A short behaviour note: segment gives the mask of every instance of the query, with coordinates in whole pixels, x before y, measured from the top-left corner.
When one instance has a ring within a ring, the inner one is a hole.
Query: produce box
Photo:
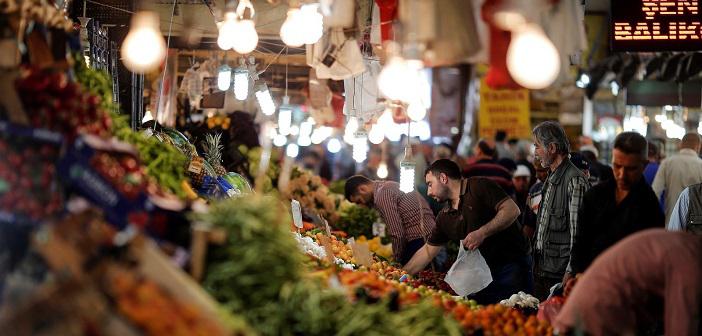
[[[145,192],[147,183],[144,171],[137,158],[137,154],[130,145],[114,140],[107,141],[94,136],[86,135],[79,137],[60,160],[58,166],[59,174],[69,190],[87,199],[103,210],[108,221],[122,231],[130,224],[143,228],[148,224],[148,212],[154,209]]]

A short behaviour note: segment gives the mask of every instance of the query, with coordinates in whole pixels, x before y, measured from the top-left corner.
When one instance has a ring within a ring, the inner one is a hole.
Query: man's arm
[[[520,211],[516,203],[509,197],[507,197],[496,206],[497,215],[490,221],[477,230],[469,233],[464,240],[463,243],[468,249],[473,250],[477,248],[481,245],[485,238],[489,237],[509,227],[520,215]]]
[[[673,210],[668,224],[666,228],[669,231],[684,231],[686,228],[686,220],[689,208],[689,188],[685,188],[681,193],[677,201]]]
[[[392,190],[382,190],[376,195],[377,199],[376,205],[386,225],[387,232],[391,239],[393,252],[393,256],[397,261],[401,260],[403,249],[404,251],[405,240],[404,229],[398,207],[398,203],[400,195]]]
[[[665,180],[666,162],[668,161],[663,161],[660,165],[658,170],[655,176],[652,184],[652,188],[654,191],[658,200],[660,200],[662,194],[665,189]]]
[[[568,186],[570,197],[569,208],[570,244],[571,251],[573,251],[574,243],[578,234],[578,214],[583,202],[585,192],[589,189],[590,186],[588,181],[583,177],[577,177],[570,180]],[[572,261],[572,252],[566,271],[566,275],[573,272],[571,265]]]
[[[442,246],[435,246],[427,244],[423,244],[425,245],[418,250],[417,250],[409,262],[405,265],[403,267],[404,270],[411,275],[413,275],[422,270],[437,256]]]

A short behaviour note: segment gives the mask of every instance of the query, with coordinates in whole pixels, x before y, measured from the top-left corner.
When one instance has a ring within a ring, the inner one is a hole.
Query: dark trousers
[[[550,294],[550,289],[555,285],[562,282],[562,277],[560,278],[548,275],[541,271],[539,267],[539,255],[535,254],[534,272],[533,270],[534,278],[534,296],[538,298],[541,302],[542,301],[546,300]]]
[[[475,294],[469,295],[469,298],[475,300],[481,304],[490,304],[497,303],[502,300],[507,299],[512,295],[522,291],[531,294],[533,291],[533,273],[532,275],[533,260],[530,255],[526,255],[518,261],[509,263],[491,270],[493,280],[486,288]]]

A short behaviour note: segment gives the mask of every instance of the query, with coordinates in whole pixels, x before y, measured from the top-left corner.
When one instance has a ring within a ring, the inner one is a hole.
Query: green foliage
[[[362,235],[371,238],[373,237],[372,230],[372,224],[378,220],[379,216],[377,211],[373,209],[361,206],[348,202],[343,202],[339,210],[339,219],[335,226],[336,228],[341,230],[353,237],[358,237]]]
[[[334,181],[329,184],[329,190],[334,193],[341,195],[345,195],[345,186],[346,180],[344,179],[339,179],[341,180]]]

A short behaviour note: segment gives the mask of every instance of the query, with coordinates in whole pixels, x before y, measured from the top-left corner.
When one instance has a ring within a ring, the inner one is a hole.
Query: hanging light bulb
[[[422,102],[417,100],[409,104],[407,108],[407,114],[409,118],[413,121],[418,121],[423,120],[426,115],[427,111],[427,110],[422,103]]]
[[[344,136],[343,138],[346,143],[350,145],[353,145],[355,137],[354,136],[354,132],[358,129],[359,125],[358,120],[356,117],[350,117],[345,128]]]
[[[303,23],[301,21],[301,14],[299,8],[290,8],[287,13],[286,19],[281,27],[280,34],[281,40],[287,45],[293,47],[301,47],[305,42],[305,38],[299,28],[300,28]]]
[[[334,154],[339,152],[341,149],[341,143],[338,139],[334,138],[333,138],[329,140],[327,144],[327,149],[329,152]]]
[[[531,24],[526,24],[516,31],[509,46],[507,54],[507,66],[511,75],[517,83],[526,88],[533,89],[542,89],[548,87],[556,78],[560,70],[560,58],[557,50],[553,44],[538,26]]]
[[[393,126],[395,124],[393,119],[392,116],[392,112],[390,108],[387,108],[378,120],[377,124],[380,125],[381,128],[386,130]]]
[[[365,161],[367,157],[368,148],[367,137],[367,132],[360,130],[354,133],[353,151],[352,156],[354,160],[358,163]]]
[[[311,139],[309,136],[300,136],[298,139],[298,140],[297,144],[302,147],[310,146],[312,144]]]
[[[410,193],[414,190],[415,174],[415,170],[416,164],[411,161],[402,161],[400,164],[400,190],[406,193]],[[407,157],[404,159],[407,160]]]
[[[297,144],[291,143],[292,144],[288,144],[286,148],[286,154],[288,157],[295,158],[298,156],[299,152],[299,147]]]
[[[269,116],[273,115],[275,112],[275,105],[272,98],[271,94],[265,82],[261,82],[256,85],[256,89],[255,94],[257,100],[261,111],[264,115]]]
[[[234,40],[236,39],[237,27],[237,18],[236,13],[230,11],[225,13],[225,17],[219,26],[219,32],[218,36],[217,43],[220,49],[224,50],[228,50],[232,48],[234,44]]]
[[[302,23],[302,35],[305,44],[314,44],[323,36],[323,17],[321,13],[319,13],[319,3],[311,3],[301,6],[300,11]]]
[[[246,100],[248,96],[249,84],[249,72],[244,59],[240,57],[240,65],[234,72],[234,88],[235,98],[238,100]]]
[[[278,121],[278,125],[279,133],[283,135],[288,135],[291,133],[292,115],[292,110],[288,107],[280,107],[279,112]]]
[[[277,134],[274,138],[273,140],[273,144],[278,147],[282,147],[286,145],[287,141],[287,137],[281,134]]]
[[[333,131],[334,130],[330,127],[326,126],[322,126],[317,128],[313,131],[311,138],[313,144],[320,144],[326,139],[332,135]]]
[[[385,137],[385,135],[381,127],[378,123],[377,123],[372,126],[370,131],[368,134],[368,140],[372,143],[377,145],[378,144],[382,143]]]
[[[388,170],[387,164],[385,162],[381,162],[376,172],[376,174],[379,178],[383,179],[387,178],[389,173]]]
[[[231,69],[227,64],[223,64],[219,69],[218,74],[218,81],[217,79],[218,88],[220,91],[224,91],[228,90],[231,84]]]
[[[413,122],[411,125],[412,129],[415,129],[417,135],[421,141],[426,141],[430,139],[431,137],[431,131],[429,123],[425,120],[422,120],[418,122]]]
[[[232,48],[238,53],[243,54],[247,54],[253,51],[256,47],[258,43],[259,39],[258,35],[256,31],[254,21],[250,19],[246,19],[242,20],[237,20],[235,27],[235,34],[236,38],[233,41]]]
[[[408,74],[410,71],[404,59],[399,56],[392,56],[382,70],[378,77],[378,87],[383,95],[392,100],[401,100],[405,99],[408,82],[412,80]]]
[[[159,28],[159,16],[154,12],[146,11],[142,11],[134,14],[131,21],[131,28],[122,45],[121,52],[123,64],[131,71],[137,73],[143,73],[151,71],[157,68],[164,60],[166,53],[166,46],[162,35]]]
[[[619,84],[615,81],[611,81],[610,86],[612,95],[617,96],[619,92],[620,88]]]

